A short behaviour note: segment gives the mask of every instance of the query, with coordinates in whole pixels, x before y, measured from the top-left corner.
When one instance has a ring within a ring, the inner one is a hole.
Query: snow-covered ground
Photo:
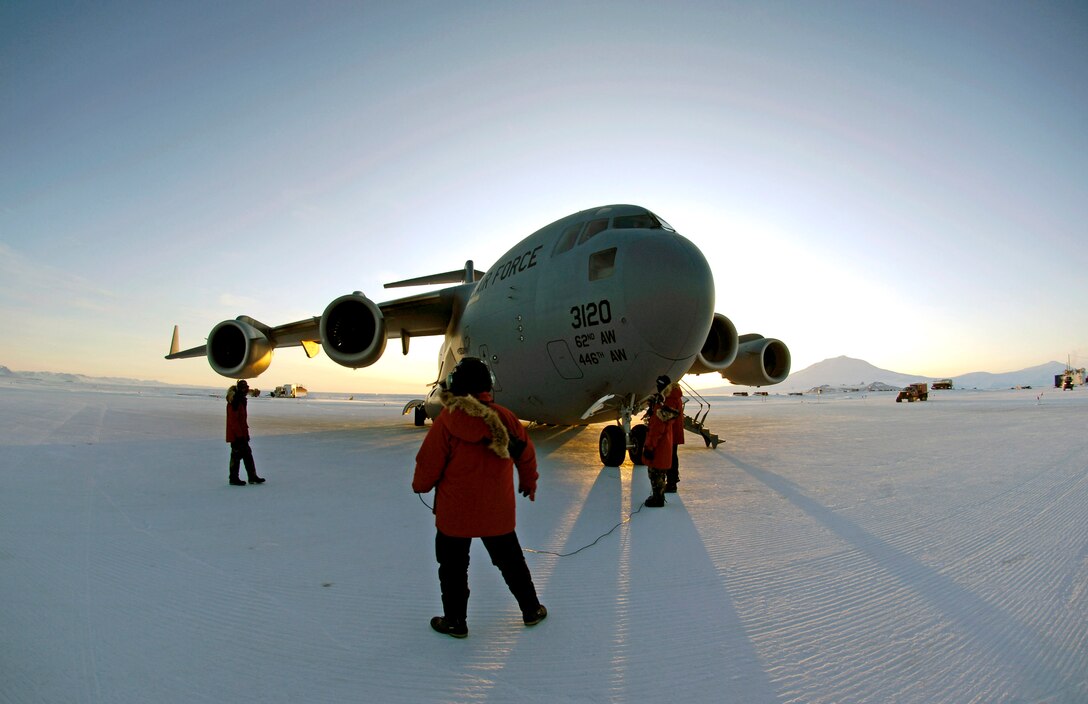
[[[896,404],[888,393],[827,400],[786,397],[717,399],[707,423],[727,441],[713,451],[691,434],[681,453],[682,489],[664,508],[637,510],[649,491],[644,467],[601,468],[596,448],[599,429],[534,429],[542,476],[535,504],[519,498],[519,532],[529,563],[550,618],[534,628],[522,627],[515,604],[479,543],[474,542],[468,639],[460,641],[432,633],[427,621],[440,612],[430,512],[409,489],[414,456],[424,432],[399,414],[403,399],[344,401],[255,399],[249,404],[257,463],[269,483],[258,487],[227,486],[222,399],[163,388],[142,391],[1,382],[0,398],[0,702],[765,702],[1086,702],[1088,691],[1088,391],[933,392],[928,403]]]

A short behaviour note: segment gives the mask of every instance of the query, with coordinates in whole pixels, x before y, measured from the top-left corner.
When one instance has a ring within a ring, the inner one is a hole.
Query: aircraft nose
[[[696,355],[704,343],[712,322],[715,298],[713,277],[706,259],[696,246],[680,235],[656,231],[632,243],[622,266],[625,290],[629,292],[627,311],[628,319],[655,353],[668,360],[682,360]]]

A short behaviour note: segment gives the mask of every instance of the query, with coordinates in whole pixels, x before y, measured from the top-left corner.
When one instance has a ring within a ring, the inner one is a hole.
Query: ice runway
[[[400,400],[356,402],[256,398],[249,403],[254,452],[266,486],[228,487],[222,399],[165,388],[141,392],[2,382],[0,397],[0,702],[783,702],[1088,702],[1088,391],[935,392],[926,403],[896,404],[888,394],[820,401],[795,398],[716,399],[707,424],[727,441],[713,451],[691,434],[681,453],[681,492],[663,509],[643,509],[609,535],[599,538],[637,509],[649,491],[644,467],[601,468],[596,450],[598,429],[535,429],[542,476],[535,504],[519,498],[518,531],[549,619],[529,630],[478,541],[473,545],[468,640],[458,641],[432,633],[427,620],[440,612],[431,515],[409,488],[415,453],[424,433],[399,414]]]

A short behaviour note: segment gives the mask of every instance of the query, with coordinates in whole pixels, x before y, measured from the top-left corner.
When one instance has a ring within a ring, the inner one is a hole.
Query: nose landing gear
[[[645,439],[647,429],[645,425],[637,425],[632,428],[632,417],[641,404],[637,404],[632,396],[621,405],[618,424],[606,426],[602,431],[599,440],[599,453],[602,464],[609,467],[619,467],[629,453],[632,464],[642,464],[642,449]]]

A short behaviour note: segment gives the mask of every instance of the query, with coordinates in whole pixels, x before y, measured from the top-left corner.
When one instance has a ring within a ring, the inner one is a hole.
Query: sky
[[[273,325],[317,315],[337,296],[359,289],[378,302],[413,292],[382,290],[383,283],[460,268],[468,258],[484,270],[520,239],[562,216],[598,205],[635,202],[654,211],[701,248],[715,272],[716,308],[744,331],[780,338],[790,346],[794,371],[842,354],[894,371],[932,376],[1009,371],[1056,360],[1088,365],[1088,334],[1077,315],[1088,295],[1083,267],[1088,229],[1088,7],[1078,2],[941,3],[331,2],[54,3],[17,1],[0,4],[0,365],[23,371],[57,371],[217,386],[225,382],[200,360],[164,361],[173,325],[180,325],[182,347],[199,345],[217,322],[244,314]],[[414,392],[435,379],[438,339],[415,339],[406,358],[394,340],[377,365],[354,371],[283,348],[256,386],[301,383],[314,390]]]

